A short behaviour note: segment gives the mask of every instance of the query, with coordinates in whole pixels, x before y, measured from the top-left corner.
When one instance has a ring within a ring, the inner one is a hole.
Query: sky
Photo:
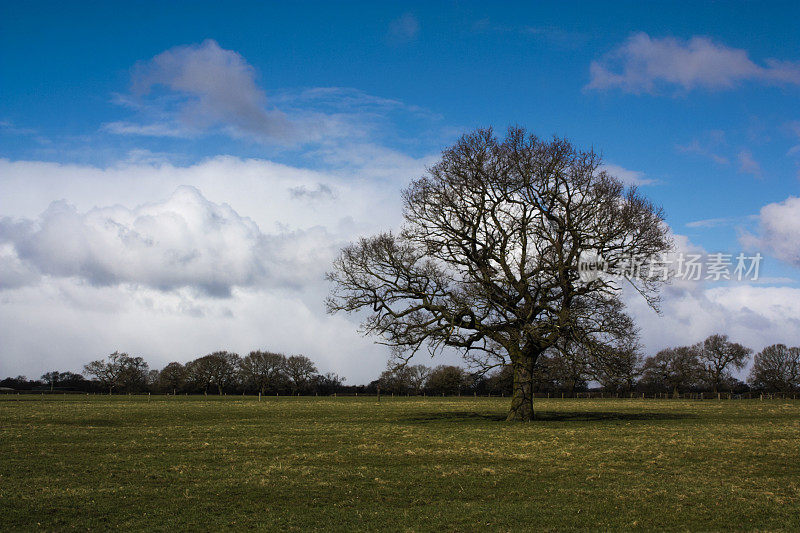
[[[777,342],[800,345],[800,3],[483,3],[301,2],[295,3],[179,2],[2,2],[0,9],[0,375],[37,377],[49,369],[80,371],[83,364],[117,350],[143,356],[155,368],[222,349],[245,353],[257,349],[306,354],[325,372],[337,372],[353,385],[374,379],[386,364],[388,351],[358,333],[359,316],[327,315],[323,302],[330,289],[323,276],[341,247],[361,236],[398,228],[402,220],[400,191],[464,133],[478,127],[523,126],[541,138],[563,137],[603,155],[606,169],[662,206],[679,252],[763,255],[758,279],[676,282],[664,289],[661,315],[634,297],[628,298],[646,354],[722,332],[756,350]],[[455,361],[450,354],[431,361],[426,354],[415,361],[430,365]]]

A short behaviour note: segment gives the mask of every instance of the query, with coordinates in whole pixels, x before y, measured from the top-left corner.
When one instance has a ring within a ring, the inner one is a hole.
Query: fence
[[[604,399],[709,400],[776,400],[798,400],[798,392],[749,392],[741,393],[721,392],[717,393],[707,392],[668,393],[664,392],[646,393],[635,392],[623,393],[614,393],[599,391],[583,391],[574,393],[552,392],[535,392],[533,398],[542,399]],[[507,393],[488,393],[430,394],[398,394],[386,392],[380,394],[366,393],[341,392],[321,396],[336,397],[430,397],[466,397],[509,398]],[[93,392],[48,390],[0,390],[0,397],[19,396],[64,397],[97,396],[109,396],[108,393]],[[192,393],[139,393],[115,392],[111,396],[164,397],[183,396],[216,398],[221,396],[214,394]],[[259,393],[241,394],[230,394],[224,393],[221,397],[262,397]],[[280,397],[296,397],[293,395],[280,395]],[[320,396],[315,394],[306,396]]]

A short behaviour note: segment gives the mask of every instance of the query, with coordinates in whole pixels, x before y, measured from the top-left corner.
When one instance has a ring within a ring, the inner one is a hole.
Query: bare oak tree
[[[318,372],[316,367],[312,360],[305,356],[301,355],[294,355],[287,358],[285,364],[285,372],[288,378],[292,388],[292,394],[297,394],[304,391],[311,382],[313,378]]]
[[[287,359],[284,354],[262,351],[252,351],[240,361],[239,366],[245,382],[253,385],[258,389],[260,393],[264,394],[270,389],[275,390],[279,388],[287,378],[285,374],[286,369]]]
[[[641,372],[642,358],[639,344],[632,339],[627,339],[624,342],[608,346],[599,353],[594,354],[590,359],[591,363],[592,375],[596,381],[600,383],[604,389],[610,392],[623,392],[628,393],[633,390],[637,379]]]
[[[173,395],[184,386],[187,376],[187,369],[180,362],[171,362],[164,367],[160,373],[159,378],[161,386],[164,390],[171,391]]]
[[[513,366],[514,381],[509,420],[533,419],[533,372],[538,356],[566,337],[585,344],[602,344],[606,331],[625,317],[620,298],[622,281],[605,276],[582,282],[577,265],[582,252],[597,252],[610,268],[621,268],[632,257],[651,257],[671,248],[661,211],[639,193],[602,170],[598,154],[578,150],[565,140],[543,141],[519,128],[511,128],[502,142],[489,130],[476,130],[443,152],[442,159],[403,192],[405,223],[398,234],[386,233],[362,240],[343,249],[328,277],[334,287],[327,303],[329,312],[371,310],[362,326],[364,333],[375,334],[407,358],[424,345],[433,353],[447,347],[458,349],[469,359]],[[628,281],[655,307],[660,280],[655,276],[629,277]]]
[[[207,394],[210,386],[215,385],[220,396],[223,394],[224,389],[234,381],[237,376],[237,370],[239,366],[240,357],[236,354],[225,351],[218,351],[194,360],[186,365],[187,374],[193,383]]]
[[[642,381],[646,384],[662,387],[676,395],[698,384],[702,378],[702,367],[699,361],[697,347],[687,346],[668,348],[659,351],[656,355],[646,358],[642,367]]]
[[[770,391],[791,392],[800,389],[800,347],[788,347],[783,344],[776,344],[766,347],[754,357],[754,363],[748,380],[753,387]]]
[[[96,360],[84,365],[84,374],[91,376],[103,387],[108,389],[110,395],[114,388],[120,385],[126,370],[127,362],[129,358],[128,354],[116,351],[110,354],[106,360]]]
[[[746,365],[752,350],[738,343],[731,342],[726,335],[715,334],[695,346],[703,372],[703,380],[712,387],[715,394],[724,383],[730,382],[732,377],[730,373],[731,368],[740,370]]]

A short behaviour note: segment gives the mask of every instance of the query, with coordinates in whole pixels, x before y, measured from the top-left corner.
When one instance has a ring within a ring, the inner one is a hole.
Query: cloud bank
[[[13,221],[7,218],[0,220],[0,242],[12,245],[17,259],[33,271],[45,275],[80,279],[92,285],[138,284],[164,291],[190,287],[213,296],[229,296],[233,287],[250,287],[264,285],[271,280],[285,280],[284,271],[296,275],[309,270],[304,262],[316,262],[320,250],[329,250],[332,240],[324,231],[314,237],[307,233],[265,236],[251,219],[241,216],[228,205],[209,202],[196,187],[181,186],[166,200],[142,205],[132,209],[121,206],[95,208],[83,214],[64,201],[55,202],[35,220]]]
[[[421,174],[430,158],[415,159],[381,147],[362,160],[352,161],[332,150],[327,156],[336,163],[324,171],[288,166],[265,160],[219,156],[183,167],[157,158],[140,157],[108,167],[0,159],[0,339],[0,367],[5,373],[37,375],[50,368],[79,370],[84,362],[119,349],[147,357],[154,367],[176,360],[185,361],[219,348],[246,352],[256,348],[305,353],[320,363],[320,369],[339,372],[355,383],[373,379],[385,365],[386,350],[357,334],[358,317],[328,316],[323,303],[329,289],[323,277],[341,247],[361,235],[396,227],[401,217],[400,190],[411,177]]]
[[[326,370],[339,372],[355,383],[374,379],[386,362],[386,350],[357,334],[358,317],[326,316],[323,303],[329,289],[323,277],[340,246],[363,235],[397,227],[400,221],[400,187],[412,177],[421,174],[427,160],[402,159],[397,153],[374,151],[386,157],[322,172],[276,164],[271,161],[218,157],[185,167],[154,161],[123,164],[109,168],[0,160],[2,183],[0,238],[0,363],[8,372],[38,374],[51,367],[77,370],[85,361],[119,349],[146,356],[155,367],[173,360],[185,361],[218,348],[245,351],[260,348],[307,353]],[[736,340],[758,349],[768,342],[800,343],[800,330],[795,323],[798,288],[675,283],[664,293],[663,314],[658,316],[637,298],[630,298],[630,309],[642,328],[642,339],[649,352],[678,343],[693,343],[715,332],[735,332]],[[800,199],[792,199],[762,209],[760,237],[789,259],[798,247],[789,244],[800,231]],[[682,250],[696,249],[685,237],[675,236]],[[344,162],[348,154],[331,155],[332,160]],[[380,179],[370,178],[377,168],[382,172]],[[67,198],[51,204],[51,197]]]

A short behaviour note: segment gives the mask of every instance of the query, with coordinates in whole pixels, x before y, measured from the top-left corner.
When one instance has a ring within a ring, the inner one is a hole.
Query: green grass
[[[542,529],[800,530],[800,401],[537,400],[539,420],[528,424],[502,422],[508,399],[477,398],[338,398],[257,398],[76,397],[39,399],[0,397],[0,530],[131,529],[142,530],[244,528],[303,530],[415,530]]]

